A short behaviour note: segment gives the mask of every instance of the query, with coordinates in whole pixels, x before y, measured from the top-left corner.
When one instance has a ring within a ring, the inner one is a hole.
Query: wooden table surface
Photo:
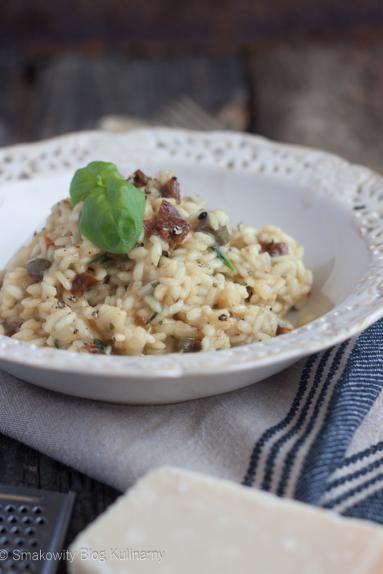
[[[5,63],[0,61],[0,145],[39,139],[71,131],[98,127],[100,117],[110,114],[126,114],[149,118],[157,113],[161,106],[188,94],[210,113],[217,113],[228,103],[239,102],[246,113],[248,130],[276,139],[328,149],[379,170],[383,157],[383,76],[381,69],[383,41],[367,44],[331,44],[261,45],[252,52],[236,56],[133,59],[120,55],[91,57],[78,55],[67,55],[37,61]],[[75,490],[77,499],[68,537],[68,542],[116,498],[117,492],[5,436],[0,436],[0,482],[62,491]]]

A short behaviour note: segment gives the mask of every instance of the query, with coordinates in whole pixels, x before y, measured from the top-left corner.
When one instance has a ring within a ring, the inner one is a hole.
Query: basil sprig
[[[76,171],[70,185],[70,194],[72,206],[82,201],[83,204],[79,220],[79,229],[81,234],[102,250],[111,253],[123,254],[129,252],[134,247],[142,232],[145,206],[145,195],[131,183],[125,180],[113,163],[99,161],[95,161]]]

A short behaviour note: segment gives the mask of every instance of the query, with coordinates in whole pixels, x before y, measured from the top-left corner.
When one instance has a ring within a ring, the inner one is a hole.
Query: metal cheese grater
[[[41,490],[22,488],[4,485],[0,485],[0,574],[11,574],[15,572],[50,574],[55,572],[59,562],[59,556],[50,553],[59,553],[63,544],[75,497],[74,493],[63,494]]]

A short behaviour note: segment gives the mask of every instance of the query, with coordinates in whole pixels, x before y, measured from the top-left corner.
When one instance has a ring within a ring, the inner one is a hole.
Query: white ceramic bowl
[[[326,348],[360,331],[383,315],[383,179],[368,169],[352,165],[337,157],[323,152],[273,143],[254,136],[224,132],[202,133],[150,128],[119,135],[91,132],[67,136],[39,143],[0,150],[0,267],[4,266],[11,256],[43,222],[53,203],[67,195],[69,181],[75,169],[95,159],[114,161],[126,174],[139,167],[150,174],[161,168],[171,168],[180,178],[183,194],[196,193],[207,198],[211,206],[219,206],[229,214],[234,223],[242,221],[251,225],[276,224],[305,246],[305,262],[314,272],[314,289],[304,312],[322,316],[291,333],[267,341],[216,352],[137,357],[98,356],[41,348],[0,337],[0,365],[4,370],[37,385],[72,395],[108,401],[136,403],[160,403],[181,401],[230,391],[261,380],[281,370],[303,356]]]

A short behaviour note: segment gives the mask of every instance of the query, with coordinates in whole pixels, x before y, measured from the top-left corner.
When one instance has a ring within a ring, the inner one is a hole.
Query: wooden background
[[[383,171],[383,71],[383,5],[382,1],[348,2],[292,0],[222,2],[210,0],[202,3],[118,1],[76,0],[53,2],[13,0],[2,4],[0,11],[0,145],[33,140],[71,131],[97,127],[105,114],[125,114],[151,118],[164,105],[186,95],[192,98],[211,114],[217,114],[226,104],[239,103],[247,119],[247,129],[275,139],[325,148]],[[64,491],[73,490],[78,494],[67,542],[115,499],[117,492],[5,436],[0,436],[0,482]]]
[[[169,0],[13,0],[1,2],[0,10],[0,38],[5,56],[22,57],[62,50],[86,50],[95,52],[105,49],[117,49],[144,54],[199,51],[203,53],[215,51],[236,52],[253,46],[255,42],[265,39],[273,41],[277,39],[327,37],[339,40],[350,36],[379,35],[383,29],[383,4],[381,0],[199,0],[190,1]]]

